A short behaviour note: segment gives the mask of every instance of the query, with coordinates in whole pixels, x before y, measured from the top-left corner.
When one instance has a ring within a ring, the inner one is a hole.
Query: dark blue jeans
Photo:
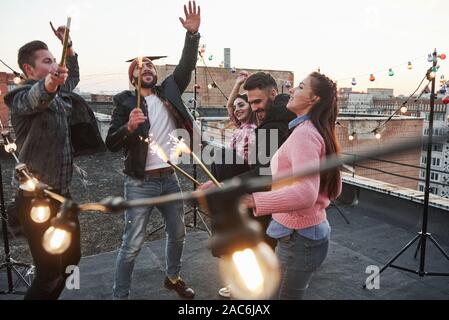
[[[329,237],[319,240],[312,240],[302,236],[295,231],[289,236],[278,239],[276,251],[281,267],[281,282],[277,295],[273,298],[283,300],[301,300],[304,296],[314,272],[317,268],[321,266],[327,255],[329,244]]]

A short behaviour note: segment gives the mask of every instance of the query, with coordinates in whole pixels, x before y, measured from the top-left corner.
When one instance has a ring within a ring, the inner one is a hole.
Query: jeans
[[[320,240],[312,240],[300,235],[295,231],[289,236],[278,239],[276,251],[281,267],[281,282],[277,295],[273,298],[283,300],[301,300],[304,296],[314,272],[323,262],[327,255],[329,244],[329,236]]]
[[[72,241],[67,251],[61,254],[55,255],[46,252],[42,245],[42,241],[44,233],[50,226],[50,220],[44,223],[39,224],[34,222],[30,217],[31,203],[31,198],[25,196],[19,191],[15,200],[21,224],[28,241],[29,246],[33,259],[36,268],[35,273],[35,277],[30,287],[27,291],[24,297],[25,300],[54,300],[58,299],[64,288],[66,279],[70,274],[66,272],[66,268],[72,265],[77,266],[81,258],[80,239],[80,231],[78,217],[72,217],[76,227],[72,235]],[[55,217],[61,204],[50,198],[51,218]],[[65,196],[69,198],[70,194]]]
[[[135,261],[141,249],[145,239],[145,231],[151,215],[153,207],[140,207],[129,209],[125,211],[125,227],[121,246],[117,258],[113,294],[114,298],[125,299],[129,296],[130,288]],[[180,275],[181,263],[181,258],[184,246],[186,233],[185,229],[183,207],[182,202],[175,202],[156,206],[161,213],[165,223],[165,229],[167,237],[165,253],[166,257],[166,275],[171,278],[175,278]],[[125,181],[124,191],[126,200],[130,200],[155,197],[180,192],[179,183],[175,174],[171,174],[168,176],[159,178],[149,177],[142,179],[138,179],[127,176]]]

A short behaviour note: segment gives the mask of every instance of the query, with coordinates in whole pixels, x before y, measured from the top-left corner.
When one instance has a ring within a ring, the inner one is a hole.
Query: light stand
[[[202,215],[206,216],[208,215],[199,208],[195,201],[192,205],[191,209],[188,210],[183,214],[186,215],[193,213],[193,224],[189,224],[188,227],[195,228],[204,231],[208,232],[209,236],[212,234],[204,219]],[[193,107],[191,111],[194,121],[196,121],[197,103],[197,69],[195,65],[194,74],[194,80],[193,103]],[[193,161],[193,178],[197,181],[197,165],[195,161]],[[200,218],[203,225],[204,225],[205,229],[198,227],[197,221],[198,217]],[[195,190],[197,189],[197,185],[193,182],[193,189]],[[202,132],[199,133],[202,135]]]
[[[6,291],[1,291],[0,294],[19,294],[23,296],[24,292],[16,291],[16,288],[19,282],[23,282],[27,288],[31,286],[31,282],[26,279],[26,275],[32,274],[34,267],[33,265],[17,262],[11,258],[10,251],[10,247],[8,235],[8,228],[7,223],[8,219],[5,206],[4,192],[3,187],[2,173],[1,162],[0,164],[0,209],[2,224],[3,241],[4,245],[5,259],[5,263],[0,264],[0,270],[6,269],[8,287]],[[13,272],[18,278],[15,284],[13,278]],[[24,269],[22,272],[18,269],[22,268]]]
[[[422,223],[421,231],[398,252],[393,258],[389,260],[387,264],[381,268],[378,275],[379,275],[389,267],[416,274],[421,277],[428,276],[449,276],[449,273],[433,272],[429,272],[425,271],[426,251],[427,240],[431,241],[443,255],[449,261],[449,256],[440,245],[432,236],[428,231],[428,218],[429,204],[430,182],[432,146],[434,111],[435,99],[435,72],[437,64],[437,54],[436,49],[433,53],[433,67],[427,71],[428,77],[433,72],[433,78],[430,78],[432,84],[431,87],[430,106],[429,125],[429,130],[427,144],[427,154],[426,173],[423,210]],[[420,250],[420,261],[418,270],[414,270],[393,264],[405,251],[413,245],[417,241],[419,241],[417,250],[415,253],[415,258],[418,251]],[[366,288],[366,283],[363,287]]]

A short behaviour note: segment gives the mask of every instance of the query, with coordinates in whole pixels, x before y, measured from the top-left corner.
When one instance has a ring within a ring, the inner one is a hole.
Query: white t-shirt
[[[149,134],[150,142],[156,142],[163,150],[170,158],[171,145],[169,144],[170,140],[169,134],[176,130],[176,126],[174,118],[169,112],[161,100],[155,94],[145,97],[148,108],[148,114],[150,125]],[[169,167],[167,163],[162,160],[149,148],[146,161],[146,171],[162,168]]]

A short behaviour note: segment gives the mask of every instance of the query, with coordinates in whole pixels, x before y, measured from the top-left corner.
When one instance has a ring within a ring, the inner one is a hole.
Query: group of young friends
[[[340,152],[335,132],[335,124],[338,113],[336,83],[318,72],[311,73],[287,94],[278,94],[276,82],[270,74],[261,72],[250,74],[242,71],[238,76],[227,106],[230,119],[236,126],[229,148],[245,161],[241,164],[212,164],[213,173],[220,182],[238,175],[243,179],[265,175],[268,170],[274,179],[286,174],[296,172],[306,165],[318,164],[323,158]],[[16,138],[19,158],[39,180],[51,186],[54,191],[69,198],[74,156],[100,150],[104,147],[91,110],[73,91],[80,80],[77,55],[70,40],[66,66],[60,67],[44,42],[33,41],[21,47],[18,54],[18,63],[26,79],[23,84],[5,96]],[[152,152],[146,138],[150,137],[162,146],[167,144],[170,132],[182,128],[194,135],[194,120],[180,97],[188,86],[197,61],[199,43],[200,9],[194,1],[184,6],[185,18],[179,18],[187,32],[181,58],[173,73],[159,84],[157,72],[151,58],[143,58],[140,105],[137,109],[137,90],[126,90],[114,96],[114,109],[105,144],[110,151],[123,151],[125,155],[125,168],[124,197],[128,200],[166,195],[181,191],[176,174],[169,165]],[[252,212],[251,217],[262,224],[265,235],[264,240],[275,250],[281,264],[281,285],[273,299],[302,299],[314,272],[325,260],[329,245],[330,227],[326,217],[326,208],[341,192],[341,174],[337,169],[305,178],[292,184],[243,196],[242,201]],[[67,266],[78,264],[81,259],[79,222],[77,216],[72,219],[76,227],[69,250],[57,256],[49,253],[42,248],[42,237],[50,222],[37,225],[29,216],[32,200],[18,189],[15,199],[20,221],[26,235],[36,268],[35,278],[24,299],[57,299],[64,288]],[[113,299],[129,299],[134,264],[144,242],[146,229],[153,207],[126,209],[124,216],[125,226],[121,245],[117,257],[112,295]],[[166,231],[166,272],[163,285],[185,299],[193,299],[196,293],[181,277],[182,256],[186,235],[182,202],[156,206],[164,219]],[[137,60],[133,60],[128,70],[129,80],[136,88],[138,79]],[[279,147],[268,164],[258,161],[260,155],[265,155],[273,142]],[[232,297],[232,288],[225,287],[219,290],[221,296]],[[60,203],[50,199],[53,217],[57,214]],[[255,145],[257,156],[255,162],[249,161],[251,145]],[[54,33],[62,41],[65,28],[60,26]],[[209,181],[198,187],[203,190],[214,188],[214,184]],[[18,187],[20,178],[15,173],[13,183]],[[265,129],[265,135],[257,134]]]

